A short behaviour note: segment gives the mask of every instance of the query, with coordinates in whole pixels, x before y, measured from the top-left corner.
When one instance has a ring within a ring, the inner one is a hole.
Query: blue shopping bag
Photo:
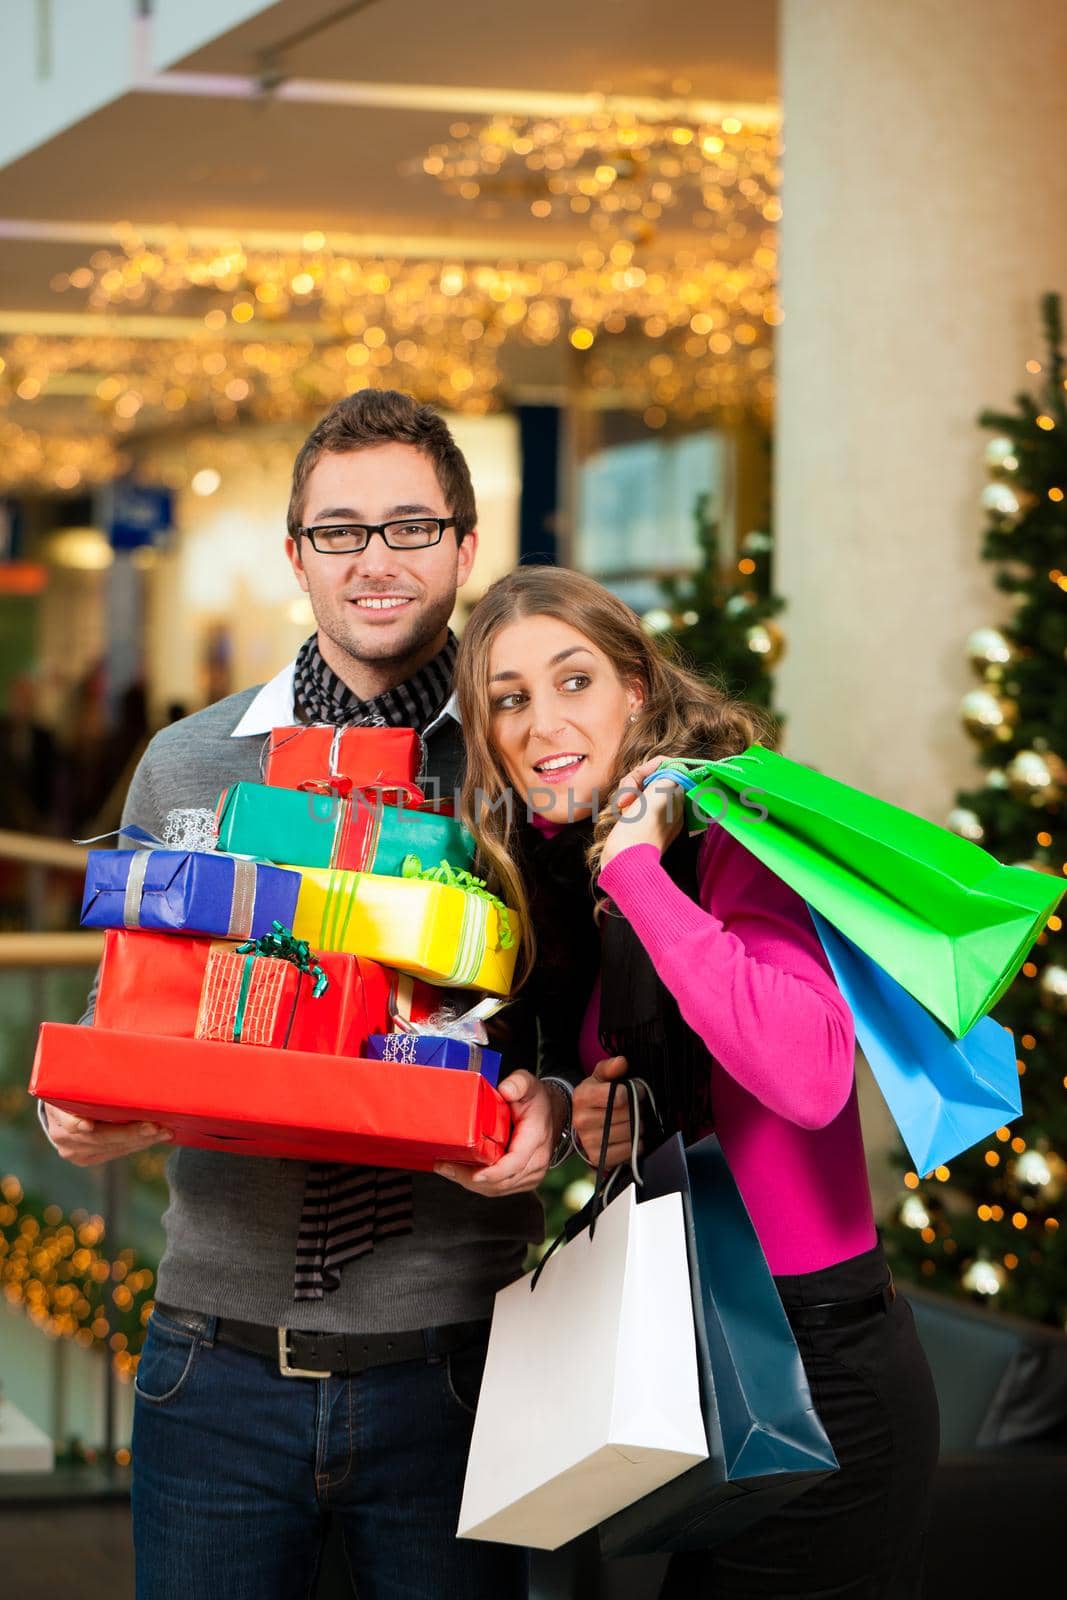
[[[706,1548],[740,1533],[838,1469],[833,1449],[816,1413],[798,1348],[749,1214],[714,1134],[687,1148],[677,1133],[641,1164],[641,1200],[681,1193],[686,1229],[703,1415],[708,1436],[709,1458],[599,1525],[600,1548],[604,1556]]]
[[[923,1176],[992,1134],[998,1128],[1021,1114],[1021,1094],[1013,1034],[990,1017],[982,1018],[957,1040],[932,1014],[880,966],[809,906],[809,910],[838,985],[853,1012],[856,1036],[917,1171]]]

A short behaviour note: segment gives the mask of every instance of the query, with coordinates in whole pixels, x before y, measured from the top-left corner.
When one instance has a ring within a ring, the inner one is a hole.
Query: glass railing
[[[39,1125],[36,1102],[26,1093],[40,1021],[76,1022],[82,1013],[101,946],[100,936],[75,931],[85,853],[54,841],[0,833],[0,988],[0,1503],[63,1481],[64,1492],[115,1490],[126,1480],[132,1412],[132,1380],[150,1306],[162,1243],[161,1215],[165,1205],[164,1151],[92,1168],[75,1167],[58,1156]]]

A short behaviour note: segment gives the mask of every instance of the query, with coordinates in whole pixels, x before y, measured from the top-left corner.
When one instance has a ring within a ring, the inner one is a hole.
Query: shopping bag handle
[[[630,1158],[606,1175],[610,1130],[616,1096],[621,1080],[612,1080],[610,1084],[593,1194],[588,1202],[565,1223],[563,1228],[549,1246],[531,1275],[531,1292],[535,1289],[545,1264],[561,1245],[569,1242],[588,1229],[591,1240],[594,1236],[597,1220],[608,1203],[620,1173],[628,1168],[636,1187],[641,1187],[644,1181],[639,1171],[638,1161],[641,1127],[639,1087],[644,1088],[658,1121],[658,1115],[649,1087],[643,1079],[621,1079],[629,1104],[632,1135]]]

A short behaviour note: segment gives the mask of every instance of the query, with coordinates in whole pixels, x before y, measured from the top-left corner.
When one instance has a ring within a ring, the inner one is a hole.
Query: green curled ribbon
[[[414,855],[406,855],[401,864],[401,877],[406,879],[440,883],[457,888],[486,901],[497,909],[499,940],[498,949],[507,950],[514,945],[514,934],[510,926],[509,909],[500,899],[489,891],[485,880],[474,875],[468,870],[455,868],[445,860],[435,867],[423,868],[420,858]]]
[[[296,966],[298,970],[313,979],[312,999],[320,998],[327,988],[329,981],[324,970],[313,956],[306,941],[296,939],[291,930],[275,919],[271,932],[236,945],[234,953],[245,956],[234,1012],[232,1040],[237,1043],[242,1042],[252,978],[256,958],[261,957],[285,960]],[[293,1003],[285,1038],[286,1045],[292,1028],[300,993],[299,983],[293,997]]]
[[[248,955],[238,1006],[238,1031],[243,1018],[244,1004],[251,975],[252,964],[256,956],[286,960],[296,966],[300,972],[313,978],[312,999],[322,997],[328,987],[329,981],[324,969],[312,955],[308,941],[295,938],[293,931],[275,919],[271,932],[237,945],[235,953]]]

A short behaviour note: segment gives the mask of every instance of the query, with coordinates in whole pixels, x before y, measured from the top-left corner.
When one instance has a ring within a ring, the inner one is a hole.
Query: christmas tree
[[[999,860],[1062,877],[1067,869],[1067,571],[1067,476],[1067,405],[1059,298],[1050,294],[1042,303],[1048,356],[1025,365],[1040,380],[1037,396],[1018,394],[1014,413],[984,412],[979,423],[995,433],[985,450],[990,479],[981,499],[988,516],[983,555],[998,568],[995,584],[1015,601],[1008,623],[976,629],[968,639],[968,654],[982,685],[966,694],[960,713],[986,770],[984,786],[959,794],[947,822],[952,830],[980,844]],[[1061,916],[1052,915],[1013,986],[995,1006],[994,1015],[1014,1036],[1022,1085],[1023,1117],[924,1182],[912,1171],[904,1175],[909,1190],[886,1237],[898,1268],[939,1289],[966,1294],[1022,1316],[1063,1327],[1067,1316],[1067,1250],[1057,1211],[1067,1183],[1067,954],[1063,946]]]
[[[741,539],[736,564],[731,571],[722,557],[718,525],[710,516],[709,496],[701,495],[694,512],[701,562],[692,574],[663,580],[665,609],[656,616],[679,651],[700,669],[715,675],[730,694],[770,710],[773,690],[772,671],[784,651],[784,634],[773,618],[785,602],[772,593],[772,536],[764,530],[752,530]]]

